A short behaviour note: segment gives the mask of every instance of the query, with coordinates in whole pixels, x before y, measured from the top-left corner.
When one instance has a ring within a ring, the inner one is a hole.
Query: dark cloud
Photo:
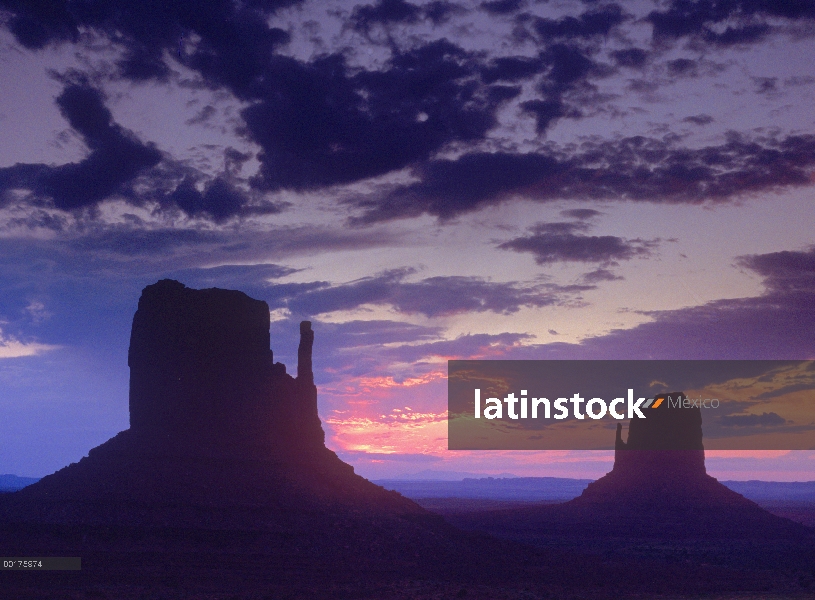
[[[553,19],[538,17],[531,17],[532,27],[542,40],[564,39],[585,39],[608,35],[612,29],[623,22],[626,18],[620,6],[616,4],[608,4],[597,9],[588,11],[576,17],[567,16],[559,19]]]
[[[414,23],[419,20],[421,12],[420,7],[402,0],[380,0],[375,5],[369,5],[357,6],[352,13],[351,19],[354,29],[367,33],[373,25],[387,25],[395,23]]]
[[[326,284],[321,288],[290,298],[285,305],[293,313],[300,315],[316,315],[333,311],[354,309],[366,304],[391,306],[394,310],[406,314],[420,314],[430,317],[446,316],[469,312],[494,312],[500,314],[511,314],[525,307],[538,307],[559,304],[576,294],[594,288],[590,286],[559,286],[551,284],[527,285],[512,282],[502,283],[488,281],[478,277],[450,276],[431,277],[414,282],[406,281],[407,277],[415,273],[412,269],[396,269],[341,285],[331,286]]]
[[[33,209],[27,214],[21,217],[16,217],[8,220],[7,225],[10,229],[21,228],[32,230],[39,229],[44,229],[56,232],[62,232],[68,225],[68,219],[63,214],[56,214],[40,209]]]
[[[276,8],[293,2],[202,5],[193,14],[186,6],[173,10],[163,6],[152,13],[143,8],[115,3],[93,10],[83,3],[66,3],[74,22],[104,32],[126,50],[121,75],[136,80],[167,77],[161,61],[168,50],[187,66],[200,72],[212,84],[228,87],[238,98],[253,103],[241,113],[245,122],[244,132],[262,147],[260,175],[253,182],[263,190],[311,188],[356,181],[394,171],[423,160],[449,143],[480,141],[496,123],[494,113],[501,103],[516,96],[521,90],[478,86],[473,79],[479,72],[484,83],[521,80],[547,69],[541,99],[527,101],[523,108],[537,117],[540,132],[558,118],[579,116],[579,110],[563,101],[563,94],[594,71],[594,63],[578,49],[560,42],[544,49],[540,59],[505,58],[480,66],[481,59],[442,39],[395,53],[384,69],[376,71],[349,69],[342,54],[323,56],[307,63],[278,55],[275,48],[288,40],[286,33],[268,26],[266,17]],[[606,34],[623,19],[620,7],[608,5],[571,19],[535,21],[540,35],[561,40],[584,39]],[[400,0],[382,0],[376,4],[359,6],[353,11],[354,28],[366,31],[375,24],[416,22],[424,10],[433,12],[437,21],[456,7],[451,4],[416,5]],[[180,188],[174,199],[195,214],[217,215],[204,196],[194,195],[187,187]],[[218,194],[221,218],[233,214],[239,193]],[[485,5],[489,10],[516,10],[512,1]],[[194,35],[201,37],[191,46],[183,42]]]
[[[246,195],[223,179],[219,177],[207,183],[203,192],[198,191],[193,180],[185,178],[169,196],[168,199],[173,202],[186,213],[191,216],[205,215],[217,222],[221,222],[240,213],[242,208],[247,202]],[[278,208],[269,207],[272,212],[279,212]]]
[[[241,170],[245,162],[252,158],[252,154],[248,153],[243,153],[233,148],[229,147],[224,152],[225,172],[233,177],[237,177]]]
[[[56,208],[67,210],[78,209],[95,205],[100,201],[123,190],[123,186],[144,171],[158,164],[162,159],[161,153],[151,144],[144,144],[131,133],[113,122],[111,113],[106,107],[101,93],[84,82],[68,84],[56,101],[60,111],[74,130],[80,134],[90,152],[82,161],[58,166],[39,164],[19,164],[0,170],[0,198],[9,201],[8,191],[20,189],[29,190],[39,199],[49,199]]]
[[[642,68],[646,63],[649,56],[648,52],[639,48],[628,48],[630,49],[619,50],[611,52],[611,56],[617,64],[620,66],[632,68]]]
[[[594,67],[594,63],[584,52],[577,48],[564,44],[553,44],[542,55],[543,60],[551,67],[544,84],[545,88],[561,91],[589,75]]]
[[[260,192],[287,189],[303,190],[359,181],[422,163],[450,144],[480,143],[497,123],[495,115],[501,104],[519,95],[522,88],[492,85],[498,82],[518,82],[540,74],[539,97],[524,102],[520,108],[536,117],[541,134],[560,118],[578,118],[580,101],[568,96],[602,70],[577,44],[606,35],[625,19],[621,7],[611,3],[576,16],[553,20],[527,16],[517,17],[535,31],[542,45],[539,57],[505,57],[487,61],[482,53],[467,51],[445,39],[402,47],[390,43],[391,57],[380,69],[368,70],[349,66],[344,53],[324,54],[306,62],[276,52],[289,38],[287,33],[269,25],[269,18],[278,8],[296,4],[295,0],[237,2],[209,0],[198,3],[143,4],[114,0],[58,0],[53,15],[31,10],[13,0],[2,0],[12,19],[44,22],[39,46],[76,37],[72,32],[85,27],[105,36],[123,52],[118,75],[136,81],[168,78],[168,54],[198,73],[213,87],[224,87],[245,103],[241,133],[262,147],[257,157],[262,166],[251,184]],[[156,183],[154,197],[192,215],[220,222],[248,211],[250,199],[224,176],[209,180],[179,173]],[[363,32],[376,25],[415,22],[426,16],[437,23],[461,8],[445,1],[421,5],[401,0],[381,0],[356,7],[352,14],[353,27]],[[483,4],[485,11],[514,12],[522,5],[511,0]],[[11,174],[17,180],[36,178],[31,168],[21,168]],[[191,122],[203,122],[215,112],[205,107]]]
[[[266,71],[272,69],[275,48],[288,41],[288,33],[268,25],[268,19],[277,9],[295,4],[296,0],[272,0],[240,2],[213,0],[191,3],[134,3],[121,0],[56,0],[47,9],[38,3],[20,3],[13,0],[0,0],[0,6],[10,13],[10,26],[20,42],[29,47],[39,48],[53,42],[76,41],[79,28],[89,28],[105,36],[123,52],[118,64],[120,76],[134,81],[165,80],[170,72],[164,58],[170,54],[189,67],[198,71],[212,84],[227,86],[242,100],[264,94],[259,87]],[[166,165],[141,184],[147,193],[124,189],[136,176],[159,163],[161,156],[153,146],[143,144],[114,123],[99,94],[84,84],[70,84],[58,100],[60,108],[75,130],[81,133],[92,152],[85,160],[77,164],[52,167],[41,165],[18,165],[0,172],[0,189],[25,188],[38,197],[50,197],[57,207],[67,209],[91,206],[116,193],[121,193],[137,204],[145,199],[158,201],[164,207],[179,207],[188,214],[221,222],[236,215],[276,212],[279,206],[253,204],[243,191],[223,177],[208,178]],[[191,123],[204,122],[213,115],[214,109],[206,106]]]
[[[494,15],[502,15],[514,13],[521,9],[525,4],[525,0],[490,0],[492,1],[481,2],[480,7],[487,12]]]
[[[257,230],[242,224],[228,225],[215,229],[204,227],[193,228],[175,227],[150,228],[141,222],[131,224],[109,225],[82,224],[78,231],[68,228],[53,244],[58,257],[83,263],[87,257],[94,257],[94,266],[84,265],[84,269],[108,269],[133,274],[132,268],[140,275],[158,276],[188,268],[197,268],[213,264],[259,264],[316,253],[377,248],[398,241],[391,235],[382,231],[330,229],[312,226]]]
[[[414,174],[420,178],[420,182],[398,188],[380,200],[363,199],[358,204],[366,209],[366,213],[354,222],[367,223],[417,215],[427,212],[445,220],[493,203],[514,191],[520,191],[544,180],[566,172],[568,167],[557,159],[546,155],[532,154],[517,155],[508,153],[470,153],[454,160],[432,160],[414,168]]]
[[[786,294],[815,292],[815,249],[808,252],[784,251],[772,253],[739,257],[736,264],[753,271],[764,277],[764,284],[773,292]]]
[[[428,19],[435,25],[443,24],[449,20],[453,15],[465,13],[468,11],[457,3],[450,2],[443,0],[436,0],[423,5],[424,16]]]
[[[396,188],[382,197],[355,201],[367,212],[353,222],[362,224],[428,213],[444,220],[519,196],[540,201],[564,199],[626,200],[698,204],[709,201],[726,201],[743,194],[811,184],[810,171],[815,164],[815,136],[807,135],[753,139],[731,133],[724,144],[693,149],[678,147],[674,138],[659,139],[635,137],[615,141],[585,142],[574,151],[548,154],[468,153],[454,160],[432,160],[413,169],[418,182]]]
[[[306,65],[291,59],[278,58],[267,76],[268,93],[242,112],[249,135],[264,148],[258,157],[262,164],[256,184],[264,189],[293,188],[297,189],[351,182],[389,172],[426,158],[449,142],[477,142],[496,124],[494,112],[506,96],[491,94],[471,79],[478,71],[470,55],[457,46],[443,40],[394,55],[384,70],[350,73],[342,56],[330,56]]]
[[[558,99],[553,100],[534,100],[523,102],[520,106],[524,111],[534,115],[536,118],[536,129],[538,133],[544,133],[554,121],[562,117],[580,118],[581,113],[573,108],[566,106],[562,100]]]
[[[481,69],[481,77],[484,82],[489,84],[499,81],[506,81],[513,82],[527,79],[541,72],[544,67],[544,63],[540,58],[536,58],[520,56],[512,57],[501,57],[493,59]]]
[[[715,120],[712,116],[705,114],[697,114],[699,115],[694,115],[683,118],[683,122],[686,122],[701,126],[709,124]]]
[[[536,119],[538,133],[545,134],[561,118],[581,118],[596,89],[591,82],[612,69],[594,59],[597,43],[629,18],[618,4],[595,5],[581,14],[550,19],[524,14],[514,18],[538,43],[539,55],[490,58],[484,53],[466,50],[445,39],[389,45],[390,56],[376,71],[350,65],[342,51],[303,61],[278,53],[289,34],[268,24],[276,9],[296,4],[296,0],[146,4],[112,0],[57,0],[49,10],[16,0],[0,0],[17,40],[33,48],[77,39],[77,32],[86,28],[105,37],[121,51],[119,75],[135,81],[166,79],[168,54],[200,74],[209,86],[226,88],[244,103],[240,133],[259,146],[260,169],[249,190],[236,183],[242,160],[229,161],[225,172],[213,178],[162,161],[154,146],[140,142],[113,122],[100,99],[95,105],[108,133],[84,135],[92,154],[75,166],[17,165],[0,171],[0,190],[25,189],[61,208],[91,206],[118,192],[136,203],[153,200],[166,209],[179,209],[190,215],[224,224],[229,218],[279,211],[281,206],[258,201],[264,192],[286,189],[302,190],[351,183],[409,168],[420,180],[364,204],[363,222],[429,213],[445,219],[517,195],[541,199],[577,197],[685,202],[700,202],[783,185],[803,184],[809,160],[780,142],[732,140],[719,147],[678,149],[675,139],[592,142],[572,152],[529,155],[469,152],[454,160],[437,158],[441,150],[479,147],[497,123],[496,113],[504,103],[521,95],[520,82],[537,77],[534,97],[525,98],[518,108]],[[809,18],[810,11],[787,2],[725,0],[718,3],[679,1],[648,16],[657,36],[683,36],[717,25],[718,36],[731,18]],[[465,9],[445,1],[412,4],[404,0],[380,0],[353,10],[353,25],[362,31],[377,24],[408,23],[428,18],[436,22]],[[610,53],[617,65],[638,68],[648,61],[648,51],[630,47]],[[666,63],[672,76],[691,76],[700,69],[696,61],[680,58]],[[515,12],[519,2],[483,3],[484,10]],[[205,121],[214,112],[205,108],[194,121]],[[785,140],[811,144],[807,136]],[[689,19],[686,30],[676,24]]]
[[[659,87],[659,83],[653,80],[633,79],[628,82],[626,88],[631,91],[644,94],[653,94]]]
[[[569,209],[561,211],[561,215],[566,217],[581,220],[585,220],[593,218],[602,214],[601,212],[593,209]]]
[[[781,18],[791,20],[815,20],[815,4],[809,1],[793,0],[720,0],[716,1],[704,0],[672,0],[666,9],[651,12],[646,19],[653,25],[653,35],[655,39],[674,39],[691,36],[707,43],[723,46],[756,42],[761,40],[772,31],[772,26],[766,20],[770,18]]]
[[[219,70],[228,63],[233,69],[235,82],[254,70],[259,62],[266,60],[265,54],[288,40],[288,34],[267,24],[268,17],[280,8],[296,4],[298,0],[251,0],[247,2],[204,0],[197,2],[130,2],[126,0],[56,0],[47,3],[0,0],[0,6],[11,14],[9,26],[19,42],[29,48],[41,48],[50,43],[77,40],[79,28],[86,27],[96,30],[125,50],[123,59],[119,64],[121,75],[138,80],[166,77],[167,67],[164,61],[164,53],[169,52],[203,71]],[[184,39],[196,36],[201,40],[192,56],[186,56],[181,50]]]
[[[590,85],[586,82],[590,75],[599,73],[601,71],[582,49],[567,44],[560,43],[549,46],[540,56],[541,62],[548,70],[538,88],[544,98],[522,102],[520,106],[524,111],[535,115],[538,133],[543,134],[555,120],[565,117],[570,118],[580,118],[582,113],[577,107],[567,101],[569,93],[576,89]]]
[[[20,164],[0,169],[0,205],[12,202],[12,191],[22,191],[29,194],[28,201],[34,204],[43,204],[67,211],[96,207],[101,202],[117,195],[135,204],[142,204],[146,200],[156,200],[163,209],[178,207],[190,216],[202,216],[220,223],[239,214],[280,212],[280,206],[270,203],[252,204],[248,195],[223,177],[207,180],[203,176],[164,157],[154,144],[141,142],[130,132],[115,123],[100,91],[81,81],[67,83],[64,90],[56,99],[57,106],[74,131],[79,134],[90,152],[82,161],[58,166],[39,164]],[[250,157],[228,148],[224,159],[229,175],[236,175],[242,163]],[[49,226],[47,222],[40,225],[35,221],[28,226]],[[51,226],[58,224],[51,218]]]
[[[7,25],[20,44],[29,49],[39,49],[52,42],[76,42],[79,37],[79,33],[76,21],[71,13],[68,3],[64,2],[28,2],[17,0],[3,0],[0,4],[0,8],[9,11],[12,15]]]
[[[531,228],[529,235],[516,238],[500,244],[497,248],[519,252],[528,252],[534,255],[536,263],[543,265],[558,262],[610,263],[616,261],[649,256],[658,244],[659,240],[628,240],[614,236],[591,236],[582,234],[590,228],[583,222],[558,222],[556,223],[540,223]],[[594,275],[587,275],[588,280],[601,280],[609,278],[609,274],[594,272]]]
[[[599,268],[587,273],[582,276],[583,281],[589,284],[595,284],[606,281],[616,281],[623,280],[624,278],[605,268]]]
[[[112,256],[127,257],[139,257],[143,260],[151,256],[161,257],[173,253],[178,249],[187,247],[194,248],[210,247],[226,241],[222,233],[198,229],[169,228],[157,229],[148,229],[136,226],[110,226],[94,231],[88,231],[84,234],[64,243],[68,248],[82,252],[108,253]]]
[[[480,141],[496,123],[495,112],[500,104],[520,91],[478,85],[479,58],[444,39],[402,50],[396,48],[384,68],[371,71],[348,67],[344,54],[322,55],[308,63],[278,54],[277,48],[288,41],[288,34],[267,24],[270,16],[277,8],[294,4],[291,0],[276,2],[224,2],[212,0],[191,4],[170,3],[158,5],[117,1],[88,0],[63,2],[72,23],[79,27],[88,27],[104,35],[125,51],[119,75],[140,81],[150,77],[162,79],[167,73],[158,67],[168,53],[203,76],[209,85],[224,87],[249,106],[241,113],[245,123],[242,133],[261,146],[261,170],[253,182],[260,190],[305,189],[352,182],[387,173],[425,159],[449,143]],[[377,23],[410,22],[420,18],[422,7],[400,0],[384,0],[376,4],[360,6],[353,14],[356,26],[363,29]],[[197,196],[185,184],[172,199],[197,215],[229,216],[240,202],[238,190],[222,191],[220,182],[213,182],[216,207],[208,200],[206,191]],[[456,7],[450,3],[425,6],[440,19]],[[7,5],[13,16],[24,9]]]
[[[752,77],[753,81],[756,85],[756,93],[761,94],[772,93],[778,91],[778,78],[774,77]]]
[[[696,76],[698,68],[696,61],[684,58],[669,60],[667,63],[668,73],[672,76]]]

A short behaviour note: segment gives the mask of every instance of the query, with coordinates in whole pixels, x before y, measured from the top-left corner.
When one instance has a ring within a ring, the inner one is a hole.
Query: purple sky
[[[367,477],[399,476],[425,470],[596,478],[611,467],[607,453],[446,452],[446,361],[450,358],[815,359],[815,257],[813,185],[815,181],[815,2],[802,0],[742,0],[603,3],[518,0],[471,2],[178,1],[66,0],[43,4],[0,0],[0,426],[0,473],[41,476],[68,464],[128,425],[126,356],[131,318],[143,286],[169,276],[191,286],[237,288],[270,303],[274,356],[294,370],[299,320],[314,321],[316,378],[328,444]],[[708,470],[720,478],[815,479],[815,452],[709,455]]]

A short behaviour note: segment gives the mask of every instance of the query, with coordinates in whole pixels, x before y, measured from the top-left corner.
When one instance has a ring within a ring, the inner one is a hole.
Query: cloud
[[[490,0],[480,4],[481,9],[493,15],[504,15],[513,13],[519,11],[525,4],[525,0]]]
[[[503,103],[521,94],[521,88],[492,85],[498,81],[515,82],[541,74],[540,97],[526,100],[521,109],[536,117],[539,131],[544,133],[557,119],[580,117],[579,100],[566,96],[602,69],[577,45],[607,34],[625,19],[620,7],[611,3],[570,18],[553,19],[518,17],[530,24],[540,42],[540,57],[501,57],[490,60],[483,52],[467,51],[445,38],[425,42],[389,43],[390,56],[373,70],[349,64],[344,50],[305,61],[278,52],[289,40],[289,34],[268,24],[277,9],[297,3],[292,0],[241,3],[206,0],[201,5],[151,8],[118,0],[109,3],[93,0],[89,3],[62,1],[60,10],[48,15],[14,4],[8,7],[12,24],[25,21],[29,29],[42,21],[38,47],[77,37],[60,33],[88,28],[105,37],[122,52],[118,76],[133,80],[167,80],[170,69],[167,56],[198,72],[210,87],[224,87],[245,104],[240,132],[263,150],[256,156],[262,165],[252,184],[260,191],[301,190],[356,182],[422,163],[450,145],[482,142],[497,124],[496,113]],[[246,193],[220,177],[210,181],[176,175],[169,199],[190,215],[222,221],[245,212]],[[365,32],[377,25],[418,22],[423,16],[437,23],[464,9],[446,1],[420,5],[399,0],[383,0],[355,7],[351,16],[354,28]],[[505,13],[517,11],[522,3],[504,0],[481,4],[484,11]],[[189,122],[203,122],[214,113],[206,108]]]
[[[424,15],[435,25],[439,25],[447,22],[453,15],[467,13],[467,9],[456,3],[443,0],[435,0],[423,5]]]
[[[765,412],[760,415],[756,414],[736,415],[731,415],[721,416],[716,419],[716,424],[723,427],[768,427],[785,425],[787,420],[773,412],[769,413]]]
[[[185,125],[193,125],[202,124],[206,123],[211,120],[213,116],[217,113],[217,109],[211,105],[206,105],[193,117],[185,121]]]
[[[675,77],[680,76],[693,77],[697,75],[698,69],[697,61],[684,58],[682,58],[667,61],[668,74]]]
[[[784,294],[815,293],[815,249],[811,249],[807,252],[793,251],[783,251],[758,255],[741,256],[737,260],[737,264],[753,271],[764,277],[764,283],[771,292]]]
[[[412,364],[433,358],[479,359],[500,358],[511,349],[518,347],[524,342],[532,338],[529,334],[509,333],[499,334],[471,334],[463,335],[451,340],[442,340],[416,344],[404,345],[393,348],[386,348],[381,351],[383,356],[393,361]]]
[[[79,33],[76,21],[71,13],[70,8],[66,2],[57,2],[46,4],[9,2],[5,1],[0,4],[4,9],[12,11],[12,15],[8,22],[8,27],[20,44],[29,49],[39,49],[52,42],[60,42],[64,41],[75,42],[79,39]]]
[[[653,36],[655,40],[673,40],[684,37],[691,37],[706,43],[721,46],[752,43],[760,41],[773,31],[772,19],[783,19],[791,21],[815,19],[815,6],[810,2],[800,2],[796,0],[725,0],[721,2],[711,2],[704,0],[672,0],[666,9],[653,11],[645,18],[653,25]]]
[[[321,322],[319,327],[321,343],[325,343],[329,347],[336,349],[341,347],[345,349],[373,347],[388,344],[413,344],[430,340],[436,340],[441,336],[443,329],[437,326],[420,325],[391,320],[353,320],[341,323]]]
[[[789,385],[773,390],[756,395],[753,399],[758,400],[766,400],[782,396],[799,391],[815,390],[815,384],[811,383],[802,383]]]
[[[223,177],[216,177],[205,184],[203,192],[199,191],[191,178],[185,178],[166,198],[175,204],[191,217],[205,215],[217,222],[222,222],[240,213],[242,209],[249,202],[246,194],[229,183]],[[268,208],[269,213],[280,212],[280,207],[271,204]]]
[[[168,273],[166,277],[179,280],[189,287],[197,289],[215,287],[240,290],[253,297],[260,295],[272,284],[271,280],[283,278],[299,271],[296,269],[276,264],[258,264],[256,265],[224,265],[215,267],[186,269]]]
[[[273,0],[240,3],[209,0],[193,3],[144,4],[120,0],[92,0],[88,1],[60,0],[44,5],[6,1],[1,4],[10,14],[9,27],[19,42],[28,48],[39,49],[51,43],[79,40],[79,28],[92,28],[105,35],[114,43],[125,50],[125,56],[119,64],[122,75],[137,80],[166,78],[168,70],[164,58],[165,51],[190,61],[197,67],[216,67],[215,63],[233,62],[237,71],[246,71],[263,58],[264,51],[271,50],[289,39],[285,31],[269,27],[266,20],[279,9],[296,4],[298,0]],[[180,51],[183,39],[197,37],[201,40],[191,57]]]
[[[697,115],[689,116],[682,119],[683,122],[686,122],[701,126],[706,125],[714,121],[714,119],[712,116],[705,114],[699,114]]]
[[[58,101],[71,126],[84,137],[91,154],[73,165],[20,164],[0,170],[0,202],[18,201],[20,189],[34,202],[64,209],[91,208],[117,194],[131,202],[222,224],[232,219],[280,212],[284,206],[263,199],[268,191],[321,189],[410,170],[418,181],[358,202],[364,213],[353,222],[364,223],[427,214],[446,219],[517,196],[541,200],[579,198],[687,202],[730,199],[740,194],[808,183],[813,143],[809,136],[754,138],[734,136],[719,146],[683,149],[677,136],[596,141],[522,155],[509,140],[492,139],[506,105],[535,120],[538,136],[547,135],[560,120],[586,118],[601,100],[595,80],[618,72],[620,68],[644,69],[658,50],[630,47],[601,53],[601,44],[634,18],[617,3],[594,4],[573,14],[547,18],[520,11],[533,3],[505,0],[477,4],[487,14],[511,14],[514,41],[533,41],[533,55],[521,56],[521,45],[507,46],[516,55],[496,56],[499,47],[475,51],[467,41],[457,45],[446,27],[443,38],[395,33],[368,64],[345,46],[328,52],[325,45],[309,59],[300,59],[288,32],[271,25],[280,9],[298,4],[296,0],[225,2],[154,6],[116,0],[57,0],[48,11],[33,4],[0,0],[7,14],[6,23],[21,44],[33,48],[80,40],[80,30],[106,40],[120,56],[112,79],[172,81],[177,64],[197,73],[199,85],[229,91],[243,107],[236,132],[258,147],[259,170],[249,182],[237,179],[245,159],[229,161],[224,173],[206,176],[160,153],[113,122],[100,93],[85,83],[69,82]],[[814,11],[798,3],[731,0],[714,3],[677,0],[647,15],[658,40],[689,36],[723,45],[761,35],[766,20],[810,20]],[[450,2],[411,3],[405,0],[379,0],[350,9],[351,28],[360,31],[396,24],[441,23],[455,15],[472,12]],[[703,70],[705,61],[676,57],[664,66],[672,77],[693,77]],[[207,104],[188,124],[205,123],[216,111]],[[647,91],[654,83],[641,76],[631,85]],[[688,116],[686,122],[702,125],[704,115]],[[484,149],[498,147],[503,151],[489,154]]]
[[[751,78],[756,85],[756,94],[770,94],[778,91],[778,77],[753,77]]]
[[[737,264],[764,276],[765,293],[756,297],[719,300],[702,305],[678,310],[647,312],[653,320],[629,329],[613,331],[605,335],[589,338],[578,344],[549,344],[513,350],[509,358],[564,359],[697,359],[705,360],[726,359],[798,360],[815,358],[815,315],[811,308],[815,301],[815,248],[804,251],[788,251],[742,257]],[[655,293],[670,295],[673,291],[671,285],[661,284]]]
[[[677,145],[675,137],[657,139],[638,136],[611,141],[586,141],[570,152],[551,150],[547,153],[469,152],[455,159],[434,159],[413,168],[417,182],[397,187],[377,198],[356,199],[355,203],[365,211],[352,222],[363,224],[428,214],[445,220],[517,197],[540,201],[563,199],[624,200],[697,204],[728,201],[745,194],[812,184],[811,171],[815,164],[815,135],[752,138],[730,132],[723,144],[696,148],[685,148]]]
[[[617,64],[619,66],[631,68],[642,68],[648,62],[649,54],[647,51],[640,48],[629,48],[627,49],[612,51],[610,54],[613,59]]]
[[[455,276],[440,276],[427,278],[413,282],[405,280],[416,272],[412,269],[403,268],[388,271],[344,284],[332,286],[326,283],[320,287],[292,297],[284,304],[292,313],[300,315],[316,315],[329,312],[354,309],[367,304],[389,306],[402,314],[419,314],[429,317],[447,316],[469,312],[492,312],[500,314],[511,314],[525,307],[539,307],[559,304],[579,293],[594,288],[590,286],[559,286],[552,284],[522,284],[515,282],[493,282],[477,277]]]
[[[45,241],[30,237],[0,237],[0,278],[4,282],[0,290],[26,292],[19,301],[21,309],[35,298],[46,304],[52,313],[51,301],[42,292],[60,285],[68,274],[101,283],[112,280],[118,285],[133,279],[143,285],[162,277],[176,277],[191,285],[228,287],[234,284],[242,289],[264,290],[268,280],[285,276],[289,268],[284,263],[289,258],[311,256],[325,252],[358,251],[401,243],[401,239],[388,231],[340,229],[312,226],[290,227],[253,227],[246,224],[216,228],[188,227],[149,227],[142,224],[125,224],[82,223]]]
[[[32,192],[38,201],[50,200],[57,209],[70,210],[93,206],[102,200],[124,190],[124,185],[162,160],[162,154],[151,144],[144,144],[114,122],[101,93],[84,82],[68,84],[56,100],[59,110],[74,130],[81,135],[90,152],[81,162],[55,166],[40,164],[20,164],[0,169],[0,200],[5,205],[11,201],[10,191],[23,189]]]
[[[557,222],[553,223],[540,223],[532,227],[529,235],[512,239],[499,245],[500,249],[532,253],[537,264],[543,265],[558,262],[591,262],[608,264],[618,260],[629,260],[633,258],[650,256],[654,248],[658,246],[659,240],[628,240],[614,236],[589,236],[582,233],[589,229],[587,224],[579,222]],[[586,275],[590,279],[601,280],[609,276],[609,272],[594,272],[594,275]]]
[[[499,81],[514,82],[527,79],[541,72],[545,68],[545,63],[541,59],[536,57],[514,56],[508,57],[499,57],[491,60],[481,68],[480,72],[482,80],[487,84],[491,84]]]
[[[593,209],[567,209],[569,210],[564,210],[559,213],[563,216],[580,220],[587,220],[593,218],[602,214],[601,212]]]
[[[148,201],[157,201],[162,210],[180,209],[190,216],[202,216],[219,223],[240,214],[269,213],[280,212],[280,206],[273,203],[253,203],[247,194],[231,182],[229,173],[210,179],[165,157],[152,143],[144,143],[115,122],[101,92],[80,77],[79,81],[67,82],[63,91],[56,99],[57,106],[74,131],[79,133],[90,153],[79,162],[55,166],[40,164],[20,164],[0,169],[0,207],[19,201],[20,193],[25,193],[27,203],[71,211],[94,208],[104,201],[116,197],[123,198],[135,205],[141,205]],[[29,226],[61,230],[66,224],[53,215],[39,213],[40,217],[28,222]],[[225,160],[232,170],[249,157],[229,148]]]
[[[596,284],[605,281],[616,281],[623,280],[624,278],[605,268],[599,268],[590,272],[586,273],[581,277],[583,281],[589,284]]]
[[[0,328],[0,359],[5,359],[26,357],[39,355],[49,351],[59,349],[59,346],[34,342],[22,342],[11,336],[5,335]]]
[[[621,24],[626,18],[619,4],[607,4],[599,8],[585,12],[577,17],[568,16],[557,19],[552,19],[532,16],[531,21],[533,28],[541,40],[589,38],[607,36],[613,28]]]
[[[355,7],[351,16],[354,29],[367,33],[374,24],[385,25],[396,23],[414,23],[419,20],[421,12],[420,7],[402,0],[380,0],[375,5],[364,5]]]
[[[341,55],[326,56],[308,64],[281,57],[275,58],[263,75],[266,84],[255,96],[257,101],[242,111],[247,133],[264,149],[258,156],[262,168],[253,183],[261,189],[272,190],[283,188],[302,189],[352,182],[384,174],[427,159],[433,153],[449,143],[479,141],[496,124],[494,112],[507,98],[506,94],[492,94],[490,88],[473,85],[472,79],[479,70],[471,55],[448,41],[441,39],[404,52],[395,52],[383,70],[351,72]]]

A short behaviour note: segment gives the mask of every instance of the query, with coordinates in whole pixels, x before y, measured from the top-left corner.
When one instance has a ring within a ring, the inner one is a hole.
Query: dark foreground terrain
[[[802,546],[775,548],[776,555],[789,559],[798,553],[798,561],[763,563],[761,559],[774,546],[758,545],[738,547],[738,555],[754,557],[753,563],[737,565],[731,560],[720,560],[728,543],[682,547],[659,541],[613,540],[601,545],[584,542],[579,550],[563,551],[554,539],[550,549],[530,547],[441,527],[439,536],[428,535],[426,524],[408,522],[391,533],[404,537],[398,551],[376,546],[382,532],[375,521],[368,530],[338,522],[312,522],[319,535],[298,525],[296,534],[277,526],[275,531],[218,531],[203,529],[147,529],[116,527],[4,527],[0,544],[18,555],[81,555],[84,567],[78,572],[2,572],[1,598],[188,598],[227,599],[250,598],[646,598],[801,598],[812,597],[815,583],[811,550]]]

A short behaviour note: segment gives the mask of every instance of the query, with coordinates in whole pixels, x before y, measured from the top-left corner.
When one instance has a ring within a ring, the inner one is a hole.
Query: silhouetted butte
[[[317,410],[317,392],[312,371],[312,347],[315,335],[309,322],[301,322],[296,378],[287,373],[284,364],[274,362],[269,337],[270,317],[268,305],[237,291],[217,289],[193,290],[174,280],[163,280],[144,289],[133,320],[128,360],[130,368],[130,428],[89,452],[85,458],[8,497],[0,505],[0,518],[23,522],[154,526],[248,528],[265,526],[275,519],[292,519],[291,514],[365,510],[374,515],[430,515],[409,499],[368,482],[327,448]]]
[[[457,524],[529,541],[540,540],[549,537],[615,538],[688,539],[794,539],[811,537],[812,533],[808,528],[772,514],[722,484],[706,472],[702,430],[702,416],[700,407],[682,407],[666,402],[660,409],[648,412],[646,419],[630,419],[627,443],[623,441],[621,427],[617,425],[614,466],[609,473],[588,485],[580,496],[566,503],[463,516],[454,520]],[[685,398],[684,392],[673,392],[660,397]]]

